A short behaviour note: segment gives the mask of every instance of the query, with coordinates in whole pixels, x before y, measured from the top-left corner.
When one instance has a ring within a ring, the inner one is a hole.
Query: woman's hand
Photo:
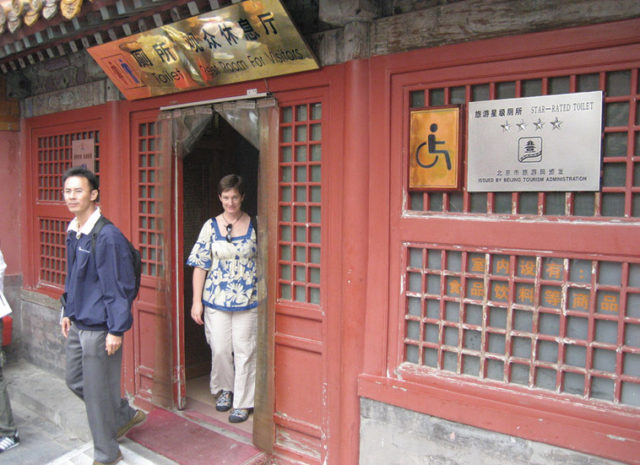
[[[202,295],[207,272],[205,269],[199,267],[195,267],[193,273],[193,302],[191,310],[191,318],[199,325],[203,325],[204,323],[202,319],[203,313]]]
[[[202,319],[203,313],[203,305],[201,301],[198,301],[194,302],[191,308],[191,316],[194,321],[199,325],[203,325],[204,323]]]

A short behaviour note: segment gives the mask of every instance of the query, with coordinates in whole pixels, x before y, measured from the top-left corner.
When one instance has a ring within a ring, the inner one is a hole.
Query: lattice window
[[[467,102],[601,90],[605,91],[604,115],[603,170],[601,192],[505,192],[483,193],[454,192],[450,193],[410,192],[406,208],[417,211],[499,215],[510,214],[542,216],[595,218],[600,217],[633,218],[640,217],[640,106],[637,102],[640,95],[640,88],[637,69],[593,73],[502,82],[473,83],[454,87],[439,87],[416,89],[409,92],[410,106],[414,108],[452,104],[463,104]]]
[[[278,298],[282,300],[320,304],[321,182],[322,131],[321,121],[322,108],[320,103],[309,103],[281,108],[279,158],[279,206],[278,241],[279,247]]]
[[[139,123],[137,137],[138,156],[137,173],[137,212],[138,246],[141,252],[142,262],[142,275],[157,276],[161,274],[162,221],[160,207],[159,177],[160,137],[157,131],[158,126],[156,122]]]
[[[53,285],[64,286],[66,271],[66,230],[68,222],[66,219],[49,219],[41,218],[39,221],[39,236],[40,240],[38,266],[38,277],[40,282],[45,282]]]
[[[640,406],[640,264],[602,258],[598,260],[547,255],[524,255],[502,251],[455,250],[422,244],[411,244],[405,247],[405,321],[404,360],[409,363],[463,375],[629,405]]]
[[[74,140],[78,140],[93,139],[95,152],[95,173],[99,176],[100,144],[99,131],[84,131],[80,132],[39,137],[37,140],[38,154],[37,164],[38,182],[37,197],[38,201],[52,201],[63,202],[62,189],[62,177],[65,171],[72,166],[72,144]]]
[[[99,131],[84,130],[82,131],[42,136],[36,139],[37,153],[37,159],[36,200],[38,204],[50,202],[56,205],[62,205],[64,201],[62,191],[62,178],[65,171],[72,166],[72,144],[74,140],[93,139],[96,164],[95,171],[99,178],[100,142],[100,136]],[[59,217],[60,212],[54,209],[53,215],[50,208],[36,209],[37,214],[38,234],[36,248],[38,252],[35,258],[38,283],[63,288],[66,274],[65,236],[68,220]]]

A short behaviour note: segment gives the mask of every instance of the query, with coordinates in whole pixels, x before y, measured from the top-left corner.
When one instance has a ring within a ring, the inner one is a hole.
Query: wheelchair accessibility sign
[[[410,131],[409,152],[410,156],[409,171],[409,188],[414,190],[429,189],[439,190],[456,189],[460,188],[460,120],[460,108],[456,106],[412,111],[410,117]]]

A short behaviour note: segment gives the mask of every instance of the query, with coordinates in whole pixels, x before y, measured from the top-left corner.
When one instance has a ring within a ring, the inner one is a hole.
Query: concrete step
[[[53,460],[47,465],[93,465],[93,447],[85,410],[84,403],[71,392],[67,387],[64,380],[23,360],[8,363],[3,368],[3,375],[7,381],[10,399],[13,405],[20,408],[26,408],[60,428],[70,437],[80,439],[84,444]],[[124,460],[119,464],[126,465],[178,465],[177,463],[161,455],[156,453],[129,439],[125,438],[119,441]],[[19,453],[20,447],[6,453],[15,451]]]
[[[23,360],[18,360],[7,364],[3,369],[4,377],[7,381],[11,402],[17,407],[27,409],[44,420],[52,423],[63,431],[59,433],[73,439],[82,445],[73,449],[52,461],[46,465],[93,465],[93,447],[85,409],[84,403],[68,389],[63,379]],[[214,406],[189,398],[187,410],[171,413],[183,419],[234,441],[234,446],[243,445],[252,447],[250,428],[248,424],[232,425],[227,422],[228,413],[217,412]],[[124,438],[119,441],[124,460],[119,464],[126,465],[179,465],[178,463],[156,452],[129,438]],[[263,465],[268,463],[268,457],[256,449],[251,458],[236,465]],[[172,457],[182,463],[189,463],[189,454],[185,453],[184,457]],[[184,440],[197,441],[193,436]]]
[[[91,441],[84,403],[68,389],[63,379],[41,369],[23,360],[8,363],[3,369],[8,386],[9,394],[12,402],[18,403],[47,419],[64,430],[71,436],[86,441]]]

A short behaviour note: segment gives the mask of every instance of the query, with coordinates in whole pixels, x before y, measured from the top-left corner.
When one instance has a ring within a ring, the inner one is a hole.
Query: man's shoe
[[[216,402],[216,410],[221,412],[225,412],[231,409],[232,405],[233,393],[230,391],[222,391],[219,395]]]
[[[243,422],[247,420],[249,416],[249,409],[239,408],[234,408],[231,413],[229,417],[229,422],[234,423],[238,423]]]
[[[0,437],[0,453],[1,453],[19,445],[20,441],[19,439],[18,432],[13,435]]]
[[[146,418],[146,414],[141,410],[136,410],[134,416],[123,426],[118,430],[116,435],[116,439],[119,439],[125,435],[134,427],[142,423]]]
[[[113,461],[104,463],[106,462],[93,461],[93,465],[114,465],[120,462],[123,458],[122,454],[119,450],[117,458]]]

